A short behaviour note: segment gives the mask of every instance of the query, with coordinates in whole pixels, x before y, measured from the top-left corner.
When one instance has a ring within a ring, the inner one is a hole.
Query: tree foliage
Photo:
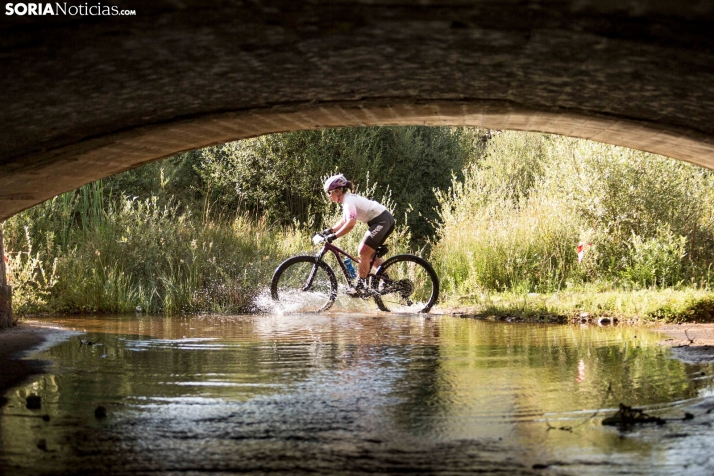
[[[480,159],[466,169],[464,181],[455,180],[449,192],[439,192],[441,224],[433,255],[449,289],[462,293],[496,290],[551,291],[587,282],[609,283],[626,287],[672,286],[685,283],[708,284],[714,257],[714,174],[709,170],[657,155],[595,142],[552,135],[506,131],[495,133],[488,143]],[[576,260],[576,246],[582,242],[585,247],[584,260]]]
[[[308,223],[321,228],[320,218],[329,206],[322,191],[323,178],[341,171],[358,186],[358,193],[371,185],[375,186],[374,196],[392,196],[398,221],[404,216],[414,238],[421,240],[433,233],[433,222],[437,216],[437,202],[433,190],[450,186],[452,175],[461,177],[462,169],[477,156],[484,132],[472,129],[440,127],[375,127],[332,129],[275,134],[224,144],[187,153],[161,164],[157,164],[108,180],[108,188],[119,192],[133,194],[144,198],[161,190],[166,196],[175,196],[213,217],[231,217],[247,212],[277,224]]]

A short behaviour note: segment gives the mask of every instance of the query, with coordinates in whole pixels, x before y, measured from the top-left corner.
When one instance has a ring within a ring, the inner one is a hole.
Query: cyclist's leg
[[[375,249],[366,244],[364,238],[359,245],[358,253],[360,261],[358,269],[358,273],[359,277],[363,279],[366,278],[369,273],[369,264],[375,252]],[[365,236],[366,238],[368,235],[368,231]]]
[[[391,234],[394,228],[394,217],[386,211],[368,223],[369,229],[361,240],[358,252],[360,257],[360,262],[359,273],[360,277],[366,277],[370,271],[369,264],[374,256],[376,248],[382,245]],[[382,264],[383,259],[378,257],[374,259],[373,267],[377,268]]]
[[[376,250],[365,243],[364,237],[359,246],[358,253],[360,262],[358,268],[358,279],[353,288],[348,289],[346,292],[347,296],[366,298],[371,296],[369,285],[366,279],[369,273],[369,264]],[[368,236],[369,232],[367,232],[365,238]]]

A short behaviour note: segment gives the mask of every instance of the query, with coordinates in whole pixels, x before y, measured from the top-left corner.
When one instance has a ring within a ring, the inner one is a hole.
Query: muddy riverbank
[[[703,324],[675,324],[659,325],[653,329],[663,334],[663,339],[661,345],[672,347],[673,355],[678,359],[687,363],[710,363],[714,362],[714,324],[709,323]]]
[[[32,375],[42,372],[43,365],[41,361],[25,360],[21,359],[26,353],[46,342],[53,329],[25,324],[22,324],[0,331],[0,387],[0,407],[7,403],[2,395],[8,389],[19,384]]]

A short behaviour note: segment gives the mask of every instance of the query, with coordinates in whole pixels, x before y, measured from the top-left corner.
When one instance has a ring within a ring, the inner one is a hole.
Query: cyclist
[[[343,215],[339,222],[332,227],[322,231],[326,241],[330,242],[349,233],[353,228],[358,220],[366,223],[370,227],[362,239],[358,248],[359,262],[357,283],[354,288],[347,291],[350,296],[366,297],[371,294],[365,282],[370,270],[368,266],[377,247],[383,244],[394,229],[395,222],[391,213],[380,203],[352,193],[354,186],[352,182],[347,180],[343,174],[337,174],[326,179],[324,183],[324,190],[328,195],[331,201],[343,205]],[[378,267],[384,261],[380,258],[376,258],[373,266]]]

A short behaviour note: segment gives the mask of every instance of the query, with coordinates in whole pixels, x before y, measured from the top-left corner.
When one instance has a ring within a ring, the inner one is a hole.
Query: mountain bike
[[[330,252],[337,261],[348,288],[353,285],[355,278],[351,276],[344,262],[343,256],[359,264],[357,259],[333,244],[323,241],[323,246],[316,255],[300,255],[289,258],[277,267],[271,281],[271,296],[287,312],[320,312],[328,310],[334,303],[338,295],[338,284],[335,271],[324,259]],[[422,313],[429,312],[438,299],[439,289],[438,277],[429,262],[419,256],[404,254],[394,256],[384,261],[377,271],[368,275],[366,287],[370,290],[368,298],[373,298],[378,308],[383,311]],[[375,251],[370,263],[370,272],[376,258],[386,255],[389,249],[385,246],[380,246]],[[318,241],[324,235],[316,234],[312,242]]]

